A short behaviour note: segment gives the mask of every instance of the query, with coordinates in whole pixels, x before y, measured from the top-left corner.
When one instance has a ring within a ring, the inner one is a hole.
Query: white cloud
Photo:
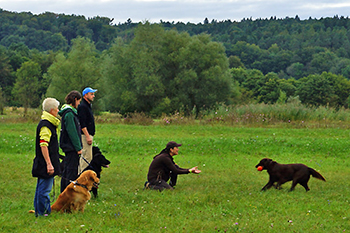
[[[312,18],[331,17],[335,15],[347,17],[350,12],[350,2],[342,0],[311,0],[307,1],[301,0],[288,1],[284,0],[214,0],[117,0],[88,0],[84,1],[80,0],[25,0],[0,0],[0,5],[2,9],[16,12],[29,11],[36,15],[47,11],[51,12],[68,14],[83,15],[87,18],[97,16],[113,18],[115,23],[124,23],[127,19],[131,18],[133,22],[138,22],[146,20],[153,22],[165,21],[176,22],[180,21],[185,23],[189,22],[196,23],[202,22],[206,17],[210,20],[215,19],[220,21],[229,19],[239,21],[244,18],[269,18],[274,15],[278,18],[293,17],[297,15],[302,19]]]
[[[342,2],[338,3],[323,3],[319,4],[315,3],[311,4],[310,3],[306,3],[301,7],[305,7],[309,9],[317,10],[334,9],[340,8],[338,9],[345,8],[350,8],[350,2]]]

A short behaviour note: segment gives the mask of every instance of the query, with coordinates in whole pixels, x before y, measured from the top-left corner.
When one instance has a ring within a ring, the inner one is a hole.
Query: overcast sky
[[[0,8],[4,10],[15,12],[29,12],[36,14],[47,12],[61,13],[69,15],[82,15],[87,18],[97,16],[114,18],[113,23],[125,23],[129,18],[134,22],[138,22],[147,20],[151,22],[167,21],[182,22],[201,23],[206,17],[210,21],[214,19],[220,21],[229,19],[233,21],[240,21],[244,18],[269,18],[274,15],[278,18],[293,17],[297,15],[302,19],[328,17],[332,17],[335,15],[347,17],[350,13],[350,0],[58,0],[0,0]]]

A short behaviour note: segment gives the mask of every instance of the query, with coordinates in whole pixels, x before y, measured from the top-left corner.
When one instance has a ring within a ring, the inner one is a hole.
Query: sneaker
[[[144,184],[144,189],[149,189],[149,182],[147,180]]]

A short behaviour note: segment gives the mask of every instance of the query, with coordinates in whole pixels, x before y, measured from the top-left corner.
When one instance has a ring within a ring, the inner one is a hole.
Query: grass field
[[[36,217],[28,212],[33,207],[36,179],[31,177],[31,168],[34,155],[34,137],[36,124],[32,123],[0,124],[0,172],[1,176],[0,202],[0,232],[350,232],[349,191],[350,168],[349,147],[350,130],[335,128],[307,128],[295,129],[286,127],[272,128],[267,127],[261,128],[189,125],[184,126],[168,125],[137,126],[118,124],[98,124],[95,142],[103,151],[106,157],[112,162],[109,168],[102,171],[98,199],[90,199],[84,213],[64,214],[54,213],[47,217]],[[171,139],[183,144],[175,160],[181,167],[188,168],[198,165],[202,171],[200,175],[190,174],[180,176],[175,190],[160,192],[143,189],[149,165],[152,159]],[[265,192],[259,190],[269,181],[266,171],[258,172],[254,166],[264,157],[269,157],[281,163],[303,163],[317,170],[326,178],[327,183],[311,177],[309,184],[311,190],[307,193],[299,184],[293,192],[288,192],[291,182],[284,184],[282,190],[271,189]],[[55,196],[59,195],[59,178],[56,177]]]

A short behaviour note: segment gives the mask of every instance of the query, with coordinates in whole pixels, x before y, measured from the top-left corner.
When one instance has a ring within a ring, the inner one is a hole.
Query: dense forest
[[[350,88],[350,18],[338,17],[301,20],[297,15],[293,18],[243,19],[239,22],[230,20],[220,21],[204,19],[203,23],[163,22],[152,24],[148,22],[133,23],[131,19],[121,24],[113,24],[113,19],[102,17],[86,18],[82,16],[58,14],[48,12],[37,15],[28,12],[16,13],[0,9],[0,106],[14,106],[37,107],[44,96],[56,96],[63,102],[63,96],[70,88],[80,90],[87,86],[99,87],[102,91],[96,107],[100,110],[105,110],[123,113],[138,111],[154,115],[182,110],[188,113],[196,109],[196,114],[219,104],[232,104],[253,102],[276,103],[298,98],[303,104],[314,106],[327,105],[337,108],[348,107]]]

